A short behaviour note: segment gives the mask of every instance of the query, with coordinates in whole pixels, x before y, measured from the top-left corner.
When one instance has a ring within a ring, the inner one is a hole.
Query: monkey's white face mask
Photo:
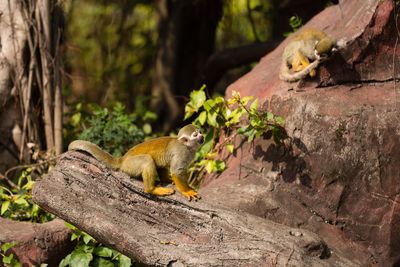
[[[185,145],[192,148],[197,148],[204,142],[204,138],[202,134],[199,130],[196,130],[189,136],[185,134],[180,137],[179,140],[181,142]]]

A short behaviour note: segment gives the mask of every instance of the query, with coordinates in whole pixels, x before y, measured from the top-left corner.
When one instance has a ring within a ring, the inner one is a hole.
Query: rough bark
[[[65,226],[63,221],[59,219],[56,219],[51,222],[40,224],[36,224],[25,222],[18,222],[0,218],[0,245],[9,242],[18,242],[11,250],[11,251],[24,266],[38,266],[43,263],[46,263],[50,266],[57,266],[60,260],[70,253],[73,247],[73,243],[69,241],[71,230]]]
[[[24,78],[23,59],[23,50],[27,37],[26,26],[23,19],[23,15],[21,11],[21,5],[19,1],[0,1],[0,40],[1,44],[0,49],[0,134],[1,138],[0,144],[0,172],[4,172],[8,168],[16,164],[19,160],[21,140],[22,118],[19,103],[16,98],[20,84],[15,81],[26,81]]]
[[[42,149],[54,150],[56,145],[55,152],[61,153],[62,148],[62,108],[61,89],[59,75],[60,67],[59,60],[55,59],[58,55],[61,32],[61,21],[62,13],[57,5],[57,1],[43,0],[39,1],[29,0],[25,1],[15,0],[0,1],[0,94],[0,134],[2,138],[0,145],[0,168],[1,172],[20,161],[25,162],[29,161],[27,143],[35,143]],[[45,138],[41,139],[43,129],[45,133]],[[53,15],[58,11],[57,18]]]
[[[346,0],[339,6],[330,6],[304,26],[321,29],[338,39],[345,39],[348,43],[327,62],[319,67],[317,78],[289,84],[279,80],[279,67],[283,50],[291,36],[272,52],[264,57],[254,69],[230,86],[227,91],[228,97],[233,90],[240,92],[242,96],[251,95],[259,98],[264,107],[286,118],[285,128],[292,141],[292,150],[285,150],[276,146],[268,140],[259,139],[251,146],[238,142],[239,148],[227,163],[228,169],[218,177],[209,177],[202,187],[202,194],[217,203],[281,223],[308,229],[322,237],[329,247],[335,248],[339,254],[361,261],[364,266],[398,266],[400,262],[399,201],[399,173],[400,147],[399,137],[400,91],[397,80],[400,76],[399,17],[394,1],[358,1]]]
[[[210,205],[205,198],[196,203],[191,203],[178,196],[159,198],[143,193],[141,182],[132,180],[124,173],[112,171],[90,156],[79,152],[67,152],[60,159],[56,167],[42,180],[34,185],[33,198],[40,206],[84,230],[101,242],[114,248],[143,264],[155,266],[173,266],[181,264],[189,266],[358,266],[358,264],[337,256],[323,243],[319,237],[306,230],[301,230],[274,223],[245,213],[229,211]]]

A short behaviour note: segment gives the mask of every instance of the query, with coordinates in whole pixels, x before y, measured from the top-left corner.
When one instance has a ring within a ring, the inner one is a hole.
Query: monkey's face
[[[202,134],[199,129],[196,128],[196,129],[189,134],[190,133],[184,133],[177,139],[185,145],[191,148],[197,148],[204,142],[204,138]]]

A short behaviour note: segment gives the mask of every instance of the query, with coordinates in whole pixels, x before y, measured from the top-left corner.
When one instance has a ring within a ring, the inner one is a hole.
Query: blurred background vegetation
[[[142,112],[149,109],[158,114],[158,120],[153,123],[157,130],[166,132],[182,124],[183,107],[191,90],[200,88],[203,83],[207,85],[208,94],[223,94],[226,86],[250,70],[252,65],[281,41],[284,33],[290,31],[289,18],[296,15],[305,21],[331,3],[330,1],[297,1],[253,0],[152,1],[120,0],[116,1],[74,0],[65,0],[62,5],[65,11],[64,70],[63,92],[65,97],[67,109],[71,110],[77,102],[96,103],[102,106],[109,106],[119,101],[126,106],[128,112]]]

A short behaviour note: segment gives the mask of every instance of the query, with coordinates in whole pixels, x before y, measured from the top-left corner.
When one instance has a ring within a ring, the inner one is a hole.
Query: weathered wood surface
[[[308,231],[288,227],[242,212],[235,212],[211,206],[205,198],[196,203],[188,201],[179,195],[161,198],[150,196],[143,192],[141,182],[133,180],[123,173],[110,170],[93,158],[80,152],[67,152],[62,156],[54,169],[42,180],[37,182],[33,190],[33,200],[43,208],[85,231],[103,243],[146,265],[163,266],[252,266],[359,266],[354,263],[330,253],[329,249],[318,236]]]

